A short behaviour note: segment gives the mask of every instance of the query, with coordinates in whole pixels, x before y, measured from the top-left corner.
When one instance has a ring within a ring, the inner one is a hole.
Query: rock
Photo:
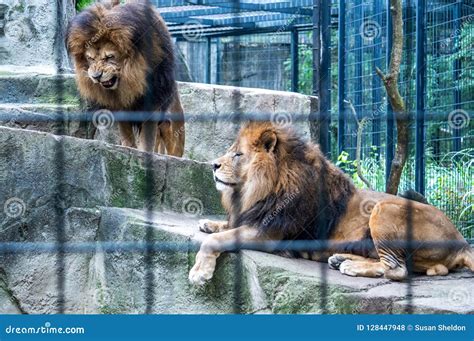
[[[181,98],[186,114],[186,134],[185,157],[200,161],[209,161],[223,154],[233,142],[242,123],[251,117],[260,117],[264,115],[279,124],[294,124],[301,134],[309,138],[308,117],[311,111],[311,101],[316,100],[312,97],[293,93],[266,90],[180,82],[179,89]],[[0,91],[6,95],[0,100],[0,124],[56,133],[58,127],[51,119],[50,111],[55,110],[52,105],[58,102],[56,77],[49,75],[13,75],[0,76]],[[65,117],[67,128],[64,134],[80,137],[88,137],[91,130],[74,120],[81,117],[79,99],[72,75],[65,75],[61,82],[63,104],[71,110],[69,115]],[[115,144],[121,144],[115,123],[96,130],[95,139]],[[19,118],[20,109],[37,114],[42,123],[34,123],[30,117],[25,122]],[[13,114],[16,125],[11,124]],[[44,122],[45,114],[50,122]],[[90,112],[89,119],[95,116]],[[45,102],[50,106],[45,109]]]
[[[62,34],[57,35],[57,31],[62,32],[66,29],[64,26],[67,21],[75,12],[74,1],[70,0],[62,1],[64,7],[61,10],[61,18],[57,20],[57,2],[45,0],[30,0],[26,2],[21,0],[4,0],[0,6],[0,16],[3,20],[0,23],[3,26],[4,36],[0,37],[2,47],[0,50],[0,65],[17,65],[26,66],[43,64],[56,65],[57,58],[59,58],[59,66],[62,67],[68,65]],[[58,57],[54,54],[58,51]]]
[[[180,212],[197,209],[200,214],[211,214],[222,213],[219,196],[215,188],[210,165],[190,160],[156,155],[151,156],[151,173],[147,176],[145,165],[145,154],[134,149],[114,146],[98,141],[56,136],[50,134],[0,127],[0,178],[4,184],[0,188],[0,204],[12,198],[18,198],[28,213],[38,213],[37,209],[50,210],[55,200],[61,200],[64,207],[94,207],[98,205],[118,207],[143,208],[148,204],[147,199],[150,195],[155,207],[172,209]],[[58,188],[62,196],[57,197]],[[62,152],[57,151],[62,144]],[[57,178],[63,178],[58,184]]]
[[[187,280],[188,272],[194,261],[195,251],[206,235],[197,230],[197,217],[166,211],[156,211],[151,214],[139,210],[99,207],[94,209],[68,208],[65,217],[65,238],[64,309],[65,313],[117,313],[123,314],[151,312],[156,313],[370,313],[404,313],[408,306],[406,296],[407,284],[382,279],[354,278],[342,275],[339,271],[329,270],[327,264],[298,259],[283,258],[272,254],[246,250],[236,254],[225,254],[219,258],[214,278],[203,287],[192,287]],[[58,254],[38,251],[25,254],[10,255],[1,259],[10,296],[15,298],[17,304],[6,307],[0,304],[1,313],[18,309],[28,313],[54,313],[58,311]],[[413,279],[413,303],[417,304],[416,312],[447,313],[473,313],[469,283],[474,279],[473,273],[461,271],[442,278],[417,277]],[[40,233],[26,235],[24,242],[35,242],[46,251],[45,242],[53,247],[56,233],[53,225],[45,225]],[[147,239],[161,248],[146,256],[144,250]],[[0,303],[6,301],[0,293]]]

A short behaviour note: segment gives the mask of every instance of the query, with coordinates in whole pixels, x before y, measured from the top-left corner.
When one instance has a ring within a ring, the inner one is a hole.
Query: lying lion
[[[206,238],[196,256],[196,262],[189,275],[189,281],[199,285],[212,278],[218,256],[224,251],[246,245],[285,240],[305,240],[328,239],[328,248],[322,251],[300,250],[303,257],[319,261],[328,261],[330,267],[350,276],[378,277],[382,276],[395,280],[404,280],[408,275],[406,259],[411,258],[414,271],[432,275],[446,275],[451,269],[467,267],[474,272],[474,252],[445,214],[433,206],[383,193],[356,189],[350,179],[338,168],[325,158],[317,146],[309,142],[305,142],[290,129],[275,126],[267,122],[250,122],[243,127],[237,140],[225,155],[213,162],[215,185],[222,194],[222,202],[229,215],[229,221],[200,220],[200,230],[212,234]],[[406,237],[412,242],[411,253],[407,254]],[[409,223],[413,228],[407,229]]]

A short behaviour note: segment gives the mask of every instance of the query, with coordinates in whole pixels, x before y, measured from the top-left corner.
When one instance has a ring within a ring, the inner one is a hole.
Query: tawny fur
[[[191,283],[202,284],[211,278],[215,267],[215,259],[233,243],[250,243],[290,239],[328,239],[329,245],[325,252],[309,250],[300,253],[304,258],[321,261],[329,261],[330,267],[350,276],[385,277],[396,280],[402,280],[408,276],[407,259],[413,261],[413,271],[433,275],[445,275],[452,269],[467,267],[474,271],[473,251],[446,215],[433,206],[383,193],[356,189],[350,179],[337,167],[327,160],[316,145],[304,141],[291,129],[279,127],[267,122],[250,122],[243,127],[237,140],[225,155],[214,161],[214,174],[218,188],[222,193],[222,202],[229,215],[228,224],[205,221],[200,222],[200,230],[211,234],[203,243],[189,276]],[[408,238],[419,245],[411,249],[404,244]],[[409,237],[408,224],[412,225]]]
[[[112,111],[141,112],[155,111],[164,113],[171,109],[173,115],[167,114],[162,121],[154,124],[149,136],[134,138],[130,122],[119,122],[122,145],[157,151],[161,143],[168,154],[182,156],[184,149],[184,116],[177,89],[174,72],[175,64],[172,41],[166,25],[156,10],[141,3],[133,3],[117,6],[114,1],[111,5],[101,4],[94,5],[77,15],[70,23],[66,37],[67,48],[74,61],[76,73],[76,80],[81,96],[97,109],[107,109]],[[116,89],[107,89],[91,79],[90,71],[118,76],[118,85]],[[103,58],[104,50],[114,52],[114,59],[111,63]],[[140,134],[144,134],[142,125],[137,123]]]

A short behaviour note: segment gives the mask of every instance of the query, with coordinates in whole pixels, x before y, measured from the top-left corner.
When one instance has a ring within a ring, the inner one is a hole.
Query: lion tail
[[[463,256],[464,266],[468,268],[472,271],[474,272],[474,253],[473,249],[469,247],[463,252]]]

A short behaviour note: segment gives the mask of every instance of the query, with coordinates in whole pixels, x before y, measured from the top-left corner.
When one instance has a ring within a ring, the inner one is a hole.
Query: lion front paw
[[[215,269],[216,261],[216,257],[212,255],[205,255],[200,252],[196,256],[196,263],[190,271],[189,276],[189,280],[191,284],[196,285],[203,285],[212,278]]]
[[[385,270],[382,264],[378,262],[376,263],[371,263],[356,261],[349,260],[345,260],[340,265],[339,269],[341,273],[350,276],[354,277],[359,276],[375,278],[379,277],[384,275]]]
[[[338,270],[340,269],[340,266],[347,258],[342,255],[338,254],[334,254],[334,255],[328,258],[328,264],[331,269]]]
[[[199,229],[201,232],[210,233],[215,233],[216,231],[216,227],[212,220],[206,219],[201,219],[198,224],[199,228]]]

